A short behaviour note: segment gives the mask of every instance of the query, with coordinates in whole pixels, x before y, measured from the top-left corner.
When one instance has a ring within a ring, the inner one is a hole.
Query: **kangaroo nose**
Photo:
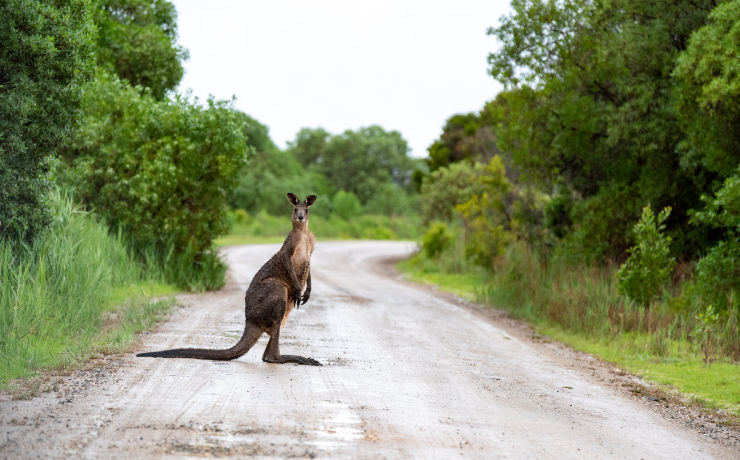
[[[299,221],[301,221],[305,218],[304,217],[303,215],[299,215],[298,218]]]

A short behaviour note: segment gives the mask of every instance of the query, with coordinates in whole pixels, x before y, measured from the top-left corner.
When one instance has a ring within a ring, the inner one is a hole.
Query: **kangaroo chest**
[[[302,287],[304,286],[307,280],[310,266],[310,258],[313,251],[314,242],[313,235],[309,233],[310,234],[303,235],[297,240],[292,254],[291,255],[291,262],[295,270],[297,276]]]

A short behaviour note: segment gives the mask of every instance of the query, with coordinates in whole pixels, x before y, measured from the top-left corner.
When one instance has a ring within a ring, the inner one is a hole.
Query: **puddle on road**
[[[330,414],[319,418],[317,430],[309,431],[316,436],[316,440],[309,441],[309,444],[322,449],[330,450],[346,446],[355,441],[363,439],[365,435],[361,427],[362,421],[358,415],[344,403],[324,401],[320,405],[320,411]]]

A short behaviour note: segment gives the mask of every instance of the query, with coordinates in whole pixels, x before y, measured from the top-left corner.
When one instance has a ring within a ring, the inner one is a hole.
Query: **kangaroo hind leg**
[[[262,358],[263,361],[270,363],[277,363],[281,364],[286,363],[295,363],[303,365],[308,365],[321,366],[322,364],[316,360],[310,358],[294,355],[281,355],[279,349],[280,322],[278,321],[271,328],[269,332],[270,338]]]

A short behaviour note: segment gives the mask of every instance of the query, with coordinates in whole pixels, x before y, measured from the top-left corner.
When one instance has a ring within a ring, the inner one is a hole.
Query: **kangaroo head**
[[[294,208],[292,214],[292,221],[295,223],[301,223],[308,222],[309,212],[309,208],[315,201],[317,197],[313,195],[308,196],[304,202],[301,202],[296,195],[292,193],[287,193],[288,201],[292,204]]]

